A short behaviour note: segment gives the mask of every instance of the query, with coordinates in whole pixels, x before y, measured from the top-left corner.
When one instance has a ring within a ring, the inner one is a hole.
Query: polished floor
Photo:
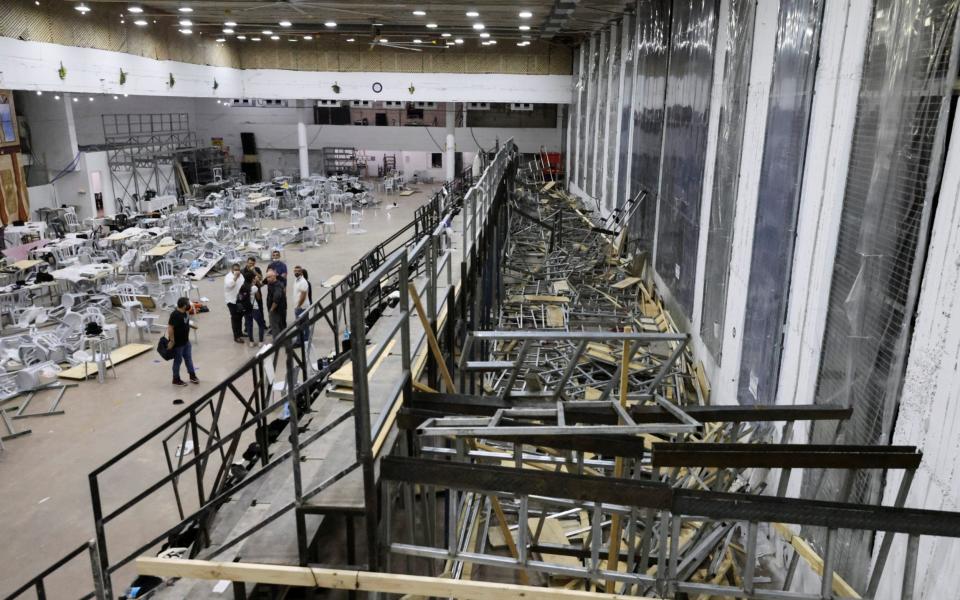
[[[198,316],[199,338],[193,353],[201,384],[188,387],[172,387],[170,366],[151,351],[117,366],[118,379],[108,377],[103,385],[92,379],[67,392],[61,405],[66,414],[15,421],[18,427],[32,429],[32,434],[5,442],[6,451],[0,452],[0,574],[1,597],[94,535],[87,474],[183,407],[172,402],[181,398],[186,404],[198,398],[254,354],[257,349],[234,343],[222,294],[223,275],[199,282],[201,295],[209,298],[211,311]],[[429,199],[432,189],[422,185],[419,193],[406,197],[388,196],[383,205],[397,201],[398,207],[365,212],[362,235],[346,235],[348,216],[336,214],[337,232],[328,245],[306,248],[287,246],[284,258],[290,268],[299,264],[308,270],[316,294],[322,291],[319,284],[332,275],[345,274],[359,257],[411,221],[415,209]],[[51,598],[72,597],[85,592],[75,584],[89,585],[89,561],[80,557],[46,584]],[[111,539],[123,538],[125,531],[136,532],[138,519],[175,519],[176,511],[169,493],[152,498],[133,517],[111,525]],[[104,483],[117,498],[138,492],[138,471],[113,474]],[[135,455],[144,472],[165,472],[163,448],[159,444]],[[37,397],[37,409],[45,405],[46,397]],[[146,341],[155,343],[159,333]],[[285,223],[264,223],[279,226]]]

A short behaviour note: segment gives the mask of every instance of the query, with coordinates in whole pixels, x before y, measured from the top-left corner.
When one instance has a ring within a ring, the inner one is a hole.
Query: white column
[[[455,177],[455,103],[449,101],[446,105],[446,134],[444,164],[446,181],[452,181]]]
[[[74,115],[72,105],[72,95],[66,92],[63,97],[64,99],[63,103],[65,112],[70,158],[76,157],[79,152]]]
[[[299,158],[300,178],[305,179],[309,178],[310,173],[308,155],[308,149],[305,124],[302,122],[297,123]]]

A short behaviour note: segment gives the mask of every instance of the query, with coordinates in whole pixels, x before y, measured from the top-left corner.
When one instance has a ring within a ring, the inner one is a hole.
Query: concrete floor
[[[194,344],[194,358],[201,384],[188,387],[172,387],[170,367],[151,351],[117,366],[118,379],[109,378],[101,385],[94,378],[67,392],[61,404],[64,415],[15,421],[20,428],[31,428],[33,434],[5,442],[6,452],[0,452],[0,586],[0,596],[9,592],[94,535],[87,474],[182,408],[171,402],[179,398],[189,405],[256,353],[256,348],[234,343],[222,294],[222,276],[198,282],[201,294],[210,299],[210,312],[198,315],[199,342]],[[336,213],[337,229],[329,244],[314,248],[286,247],[283,258],[291,270],[298,263],[308,270],[316,299],[323,291],[319,284],[332,275],[345,274],[359,257],[411,221],[415,209],[431,197],[432,188],[420,185],[421,192],[408,197],[389,196],[384,205],[397,200],[399,206],[391,210],[365,211],[363,235],[346,235],[348,216]],[[141,449],[123,472],[113,473],[101,483],[113,501],[104,500],[109,508],[141,491],[143,484],[167,473],[162,446],[158,444]],[[131,548],[143,540],[136,533],[144,518],[172,523],[178,520],[170,493],[149,498],[128,517],[108,526],[111,544],[129,534]],[[91,583],[89,560],[81,555],[46,583],[49,597],[75,597],[87,592]],[[37,396],[30,411],[45,407],[48,396]],[[111,546],[111,558],[127,550]],[[130,579],[118,575],[115,585],[125,585]],[[287,223],[267,221],[264,226],[282,226]],[[155,343],[159,333],[146,341]]]

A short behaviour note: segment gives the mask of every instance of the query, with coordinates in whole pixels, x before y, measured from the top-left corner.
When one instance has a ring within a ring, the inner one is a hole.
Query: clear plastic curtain
[[[728,21],[721,25],[727,29],[721,104],[719,114],[718,140],[714,174],[705,266],[701,333],[705,346],[719,364],[721,357],[730,261],[733,239],[733,221],[735,215],[747,104],[756,4],[755,0],[731,0]]]
[[[793,260],[793,251],[815,78],[824,0],[782,0],[780,6],[763,156],[762,160],[743,336],[738,398],[741,404],[775,404],[786,311]]]
[[[596,81],[596,101],[592,115],[595,125],[592,138],[590,142],[592,146],[591,175],[589,180],[587,193],[598,201],[602,202],[603,185],[604,173],[603,174],[606,129],[607,125],[606,115],[610,66],[610,36],[609,31],[602,31],[600,37],[598,60],[598,71]]]
[[[658,224],[657,228],[656,269],[689,320],[692,314],[699,234],[700,209],[706,153],[716,37],[718,0],[678,0],[672,5],[669,70],[668,78]]]
[[[628,16],[623,21],[622,49],[623,65],[623,80],[622,93],[616,117],[620,134],[619,145],[617,149],[618,157],[618,170],[615,188],[617,192],[617,200],[621,206],[636,193],[628,190],[627,179],[630,168],[629,160],[630,156],[630,127],[632,118],[635,66],[637,28],[634,24],[635,20]]]
[[[957,0],[876,0],[867,47],[829,299],[815,402],[852,406],[854,415],[838,429],[825,423],[814,425],[813,443],[882,444],[890,443],[902,383],[924,256],[929,236],[929,221],[942,171],[952,87],[957,74]],[[838,556],[840,572],[856,586],[863,584],[863,574],[870,559],[870,540],[848,533],[841,536]],[[808,497],[837,500],[845,483],[837,472],[812,470],[805,473],[803,493]],[[881,473],[861,470],[852,484],[850,502],[877,503],[882,491]],[[953,197],[939,201],[956,203]]]
[[[602,197],[608,210],[615,208],[621,200],[614,197],[615,191],[615,178],[617,151],[617,143],[619,128],[619,110],[622,72],[621,67],[622,22],[611,26],[609,35],[610,43],[609,62],[611,76],[608,83],[608,101],[605,107],[605,125],[606,135],[604,145],[604,175],[602,185]]]

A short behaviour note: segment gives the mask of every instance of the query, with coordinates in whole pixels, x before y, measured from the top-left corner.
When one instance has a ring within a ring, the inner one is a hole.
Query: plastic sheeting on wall
[[[670,31],[670,5],[666,2],[655,0],[639,0],[637,4],[637,28],[635,52],[637,61],[632,115],[633,123],[633,140],[631,150],[631,191],[632,195],[642,194],[631,222],[631,232],[636,238],[638,251],[652,252],[654,244],[657,200],[661,157]]]
[[[636,193],[629,191],[627,184],[630,167],[629,159],[630,155],[630,128],[632,116],[632,107],[634,87],[636,44],[636,27],[630,15],[625,15],[622,25],[623,32],[622,39],[623,71],[622,93],[619,106],[617,110],[617,126],[620,132],[619,145],[617,149],[618,159],[617,179],[614,186],[617,195],[618,205],[622,207],[627,200]]]
[[[660,192],[655,260],[658,272],[689,320],[692,316],[699,233],[700,209],[706,153],[717,25],[718,0],[678,0],[672,5],[670,51]]]
[[[586,84],[584,67],[586,52],[586,46],[582,45],[576,50],[574,64],[574,84],[572,92],[572,103],[568,114],[569,128],[571,133],[569,169],[567,175],[568,179],[579,184],[579,176],[582,166],[583,130],[582,132],[585,90]]]
[[[600,66],[600,58],[602,46],[600,35],[594,35],[590,40],[588,60],[587,95],[584,114],[585,123],[584,132],[583,176],[580,188],[585,194],[592,195],[591,189],[593,177],[595,149],[597,100],[598,90],[598,78]]]
[[[815,402],[848,405],[854,413],[840,431],[839,444],[889,444],[904,376],[905,361],[929,231],[929,220],[942,171],[951,92],[957,73],[958,32],[957,0],[876,0],[861,85],[829,299]],[[837,555],[839,571],[856,586],[863,583],[864,566],[870,562],[869,547],[862,539],[844,533]],[[804,479],[805,497],[837,500],[844,481],[833,471],[808,471]],[[858,471],[849,501],[874,504],[879,499],[881,480],[877,471]],[[815,424],[812,442],[834,441],[835,427]],[[939,201],[956,203],[953,197]]]
[[[621,55],[622,25],[613,23],[610,28],[609,41],[609,59],[610,73],[608,89],[608,99],[603,117],[605,121],[604,128],[606,133],[603,139],[604,155],[603,179],[601,183],[603,203],[608,210],[615,208],[623,199],[614,198],[616,162],[618,148],[616,143],[619,123],[618,117],[619,111],[622,73],[621,68]]]
[[[719,121],[717,147],[705,266],[701,334],[705,345],[717,362],[721,361],[729,270],[733,238],[733,227],[738,189],[751,64],[756,4],[755,0],[730,0],[729,18],[724,25],[728,31]]]
[[[596,101],[594,111],[591,116],[595,121],[592,139],[589,141],[593,147],[591,170],[591,176],[588,182],[588,193],[598,201],[602,201],[603,163],[605,147],[605,133],[607,124],[606,115],[610,66],[610,35],[608,31],[601,31],[599,42],[598,72],[596,84]]]
[[[759,187],[743,335],[738,397],[741,404],[774,404],[783,344],[783,334],[793,259],[793,251],[814,86],[824,0],[781,0]]]

